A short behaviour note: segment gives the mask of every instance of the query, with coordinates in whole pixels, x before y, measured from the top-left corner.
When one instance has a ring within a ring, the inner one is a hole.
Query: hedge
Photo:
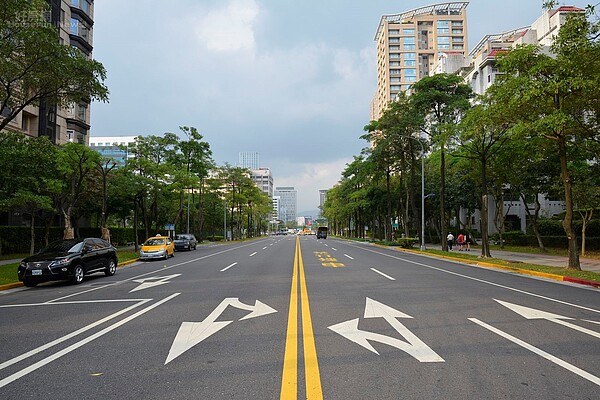
[[[538,242],[535,235],[527,235],[520,231],[513,231],[509,232],[505,232],[502,237],[505,245],[521,246],[538,247]],[[542,236],[542,241],[545,247],[551,248],[566,249],[568,248],[568,241],[563,231],[562,235],[552,235]],[[586,250],[600,250],[600,237],[586,237]],[[499,242],[499,235],[496,234],[491,237],[494,242]],[[578,237],[578,243],[580,249],[581,247],[581,237]]]
[[[6,226],[0,226],[0,237],[2,254],[16,254],[29,253],[30,246],[31,228],[24,226],[20,227]],[[134,242],[134,230],[131,228],[110,228],[111,241],[114,245],[123,246]],[[87,228],[78,228],[75,232],[75,237],[101,237],[101,228],[85,227]],[[35,251],[38,251],[46,245],[45,237],[46,233],[46,228],[42,227],[35,227]],[[64,231],[63,227],[50,227],[48,235],[48,242],[62,239]],[[138,236],[140,241],[145,240],[145,230],[138,230]]]

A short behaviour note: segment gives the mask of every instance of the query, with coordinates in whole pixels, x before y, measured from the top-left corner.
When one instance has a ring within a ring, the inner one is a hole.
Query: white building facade
[[[297,192],[294,187],[276,187],[274,191],[274,196],[279,198],[279,202],[278,217],[280,221],[287,222],[291,221],[295,222],[297,217]]]

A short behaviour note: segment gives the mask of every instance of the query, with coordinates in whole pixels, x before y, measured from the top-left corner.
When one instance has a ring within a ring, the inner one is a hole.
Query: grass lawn
[[[18,282],[17,274],[17,270],[19,263],[11,263],[13,264],[0,265],[0,285],[8,284]],[[127,249],[129,250],[118,250],[118,259],[120,263],[138,258],[139,254],[137,252]],[[24,258],[28,255],[13,255],[15,254],[4,257],[4,259],[15,259]]]
[[[518,262],[514,262],[493,258],[480,258],[475,252],[475,255],[464,253],[452,252],[450,256],[456,258],[479,262],[486,262],[500,265],[509,268],[522,269],[576,278],[600,282],[600,273],[588,271],[580,271],[564,268],[538,265]],[[444,256],[449,256],[449,253],[439,250],[426,250],[425,253]],[[511,248],[510,250],[505,246],[504,250],[509,251],[515,251]],[[497,250],[500,250],[499,245]]]

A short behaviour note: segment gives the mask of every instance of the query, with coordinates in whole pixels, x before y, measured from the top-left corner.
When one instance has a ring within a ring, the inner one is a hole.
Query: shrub
[[[414,245],[419,243],[419,238],[398,238],[400,239],[397,239],[399,247],[410,249],[408,248],[413,248]]]

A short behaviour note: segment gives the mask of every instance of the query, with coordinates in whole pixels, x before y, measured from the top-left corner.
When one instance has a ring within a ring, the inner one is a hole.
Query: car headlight
[[[56,260],[51,262],[49,265],[51,267],[62,266],[70,263],[71,260],[69,258],[65,258],[65,259]]]

